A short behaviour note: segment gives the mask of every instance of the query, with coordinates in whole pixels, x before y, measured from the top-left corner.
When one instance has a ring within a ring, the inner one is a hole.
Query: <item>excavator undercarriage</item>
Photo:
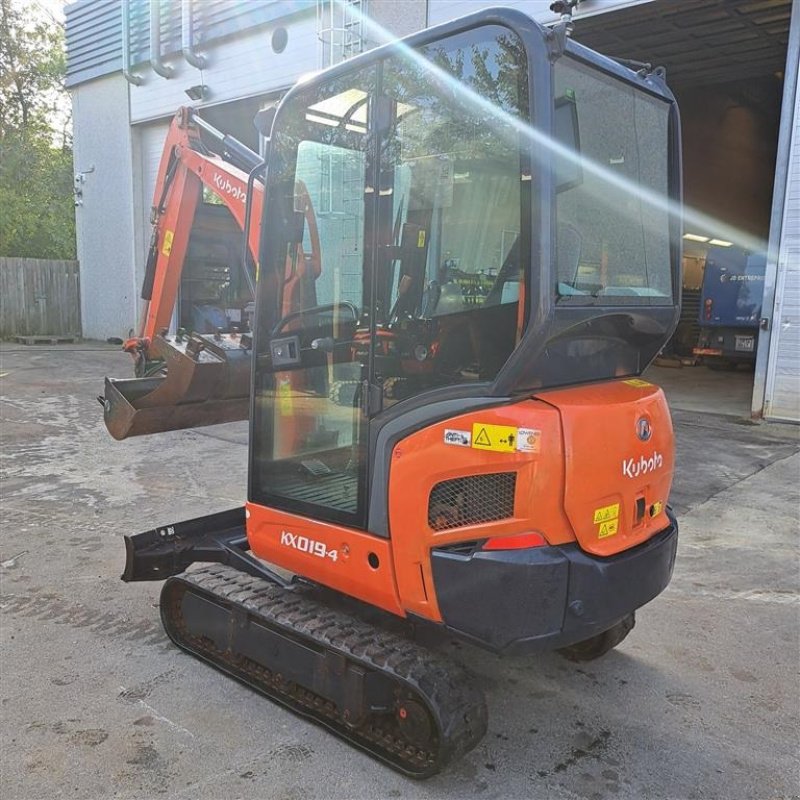
[[[165,630],[173,643],[296,713],[323,726],[355,746],[411,777],[427,778],[474,747],[486,733],[487,713],[485,698],[468,670],[443,655],[435,654],[409,637],[409,629],[388,615],[298,579],[286,578],[249,554],[243,509],[239,508],[126,538],[127,560],[123,580],[165,580],[159,605]],[[219,563],[186,572],[180,572],[197,560]]]
[[[355,746],[411,777],[426,778],[440,771],[445,764],[471,750],[487,732],[486,700],[464,668],[399,634],[383,630],[374,620],[364,621],[356,614],[336,607],[330,598],[318,599],[312,589],[298,582],[290,590],[227,566],[212,566],[167,579],[161,594],[162,619],[168,636],[180,647],[299,714],[323,726]]]

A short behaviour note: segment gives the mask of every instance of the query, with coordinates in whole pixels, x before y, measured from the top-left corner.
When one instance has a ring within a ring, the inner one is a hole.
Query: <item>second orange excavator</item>
[[[249,404],[252,338],[246,316],[236,325],[222,325],[211,331],[195,330],[187,334],[179,324],[171,337],[169,333],[190,249],[190,238],[203,230],[203,198],[207,194],[228,210],[239,239],[244,231],[243,253],[233,255],[231,269],[239,269],[245,298],[253,301],[258,267],[256,255],[260,238],[265,163],[258,154],[233,137],[214,128],[191,108],[181,107],[174,116],[166,138],[157,176],[151,213],[152,230],[141,297],[146,303],[139,334],[128,338],[123,346],[135,359],[135,378],[119,379],[107,378],[102,402],[107,429],[117,440],[139,435],[247,419]],[[315,281],[320,273],[320,243],[314,207],[303,182],[297,184],[296,240],[287,255],[286,309],[298,305],[315,305]]]

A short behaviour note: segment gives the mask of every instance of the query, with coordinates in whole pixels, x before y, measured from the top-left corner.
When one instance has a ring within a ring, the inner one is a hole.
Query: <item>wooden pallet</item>
[[[39,335],[21,336],[19,335],[14,337],[15,342],[26,345],[37,345],[50,344],[48,345],[73,343],[77,340],[75,336],[57,336]]]

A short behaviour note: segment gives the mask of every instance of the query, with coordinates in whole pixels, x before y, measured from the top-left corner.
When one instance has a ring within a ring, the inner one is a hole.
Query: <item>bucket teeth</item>
[[[410,777],[425,778],[434,775],[472,748],[483,738],[487,725],[486,700],[465,668],[397,634],[365,622],[353,613],[320,601],[306,586],[287,589],[220,564],[169,578],[161,593],[161,613],[166,631],[175,644],[301,715],[325,727],[353,745]]]

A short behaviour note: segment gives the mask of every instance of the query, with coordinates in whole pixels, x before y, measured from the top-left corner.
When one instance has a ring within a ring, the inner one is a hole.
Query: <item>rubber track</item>
[[[472,677],[462,666],[393,632],[389,632],[319,600],[313,590],[300,586],[289,590],[223,565],[214,565],[170,578],[162,591],[161,614],[167,633],[177,645],[303,716],[322,725],[365,752],[412,778],[428,778],[476,746],[486,733],[487,713],[485,698]],[[175,592],[177,583],[207,591],[227,604],[246,611],[250,617],[296,637],[345,655],[348,659],[386,675],[419,698],[430,710],[438,728],[434,751],[405,739],[391,715],[378,715],[358,728],[347,727],[333,703],[297,686],[290,693],[282,683],[270,679],[269,665],[247,664],[209,647],[209,640],[193,638],[186,632],[179,616],[181,592]]]

